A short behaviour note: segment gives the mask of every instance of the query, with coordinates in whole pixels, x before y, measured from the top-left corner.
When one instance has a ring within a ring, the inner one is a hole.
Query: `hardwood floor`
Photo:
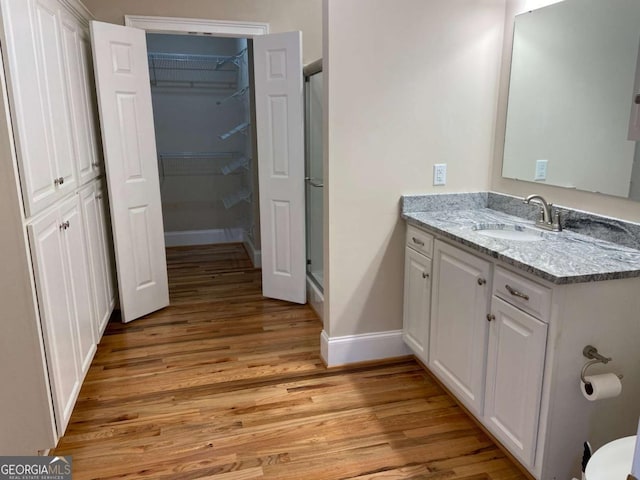
[[[73,455],[73,479],[186,479],[241,480],[428,479],[503,480],[525,478],[413,359],[384,364],[327,370],[319,358],[320,321],[309,307],[262,298],[260,288],[260,270],[254,270],[241,244],[212,247],[175,247],[167,251],[172,306],[124,326],[116,317],[109,324],[86,379],[66,433],[52,455]]]

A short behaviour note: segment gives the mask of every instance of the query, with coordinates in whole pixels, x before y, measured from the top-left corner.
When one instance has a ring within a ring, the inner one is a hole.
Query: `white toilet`
[[[634,451],[636,444],[637,435],[633,435],[615,440],[606,444],[595,452],[587,464],[585,472],[585,480],[627,480],[632,470]]]

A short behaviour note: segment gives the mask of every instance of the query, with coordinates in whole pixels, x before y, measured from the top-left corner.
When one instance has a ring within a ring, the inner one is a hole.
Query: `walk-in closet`
[[[147,45],[164,227],[166,247],[237,242],[245,242],[249,250],[258,247],[255,236],[254,185],[251,98],[248,43],[246,39],[188,35],[147,34]]]

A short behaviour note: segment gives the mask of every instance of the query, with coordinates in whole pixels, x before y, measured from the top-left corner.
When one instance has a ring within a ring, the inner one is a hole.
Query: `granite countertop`
[[[403,211],[402,216],[408,223],[472,248],[556,284],[566,284],[636,277],[640,277],[640,250],[567,230],[558,233],[542,231],[543,240],[530,242],[487,237],[472,229],[477,224],[511,223],[535,228],[535,222],[488,208],[463,209],[428,211]]]

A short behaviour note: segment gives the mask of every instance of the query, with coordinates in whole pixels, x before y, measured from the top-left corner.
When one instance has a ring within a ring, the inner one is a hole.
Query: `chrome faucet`
[[[533,200],[537,200],[541,204],[540,217],[536,222],[536,226],[548,230],[557,231],[561,231],[562,229],[560,222],[560,212],[556,211],[554,213],[553,205],[549,203],[541,196],[536,194],[532,194],[523,199],[523,203],[528,204]]]

